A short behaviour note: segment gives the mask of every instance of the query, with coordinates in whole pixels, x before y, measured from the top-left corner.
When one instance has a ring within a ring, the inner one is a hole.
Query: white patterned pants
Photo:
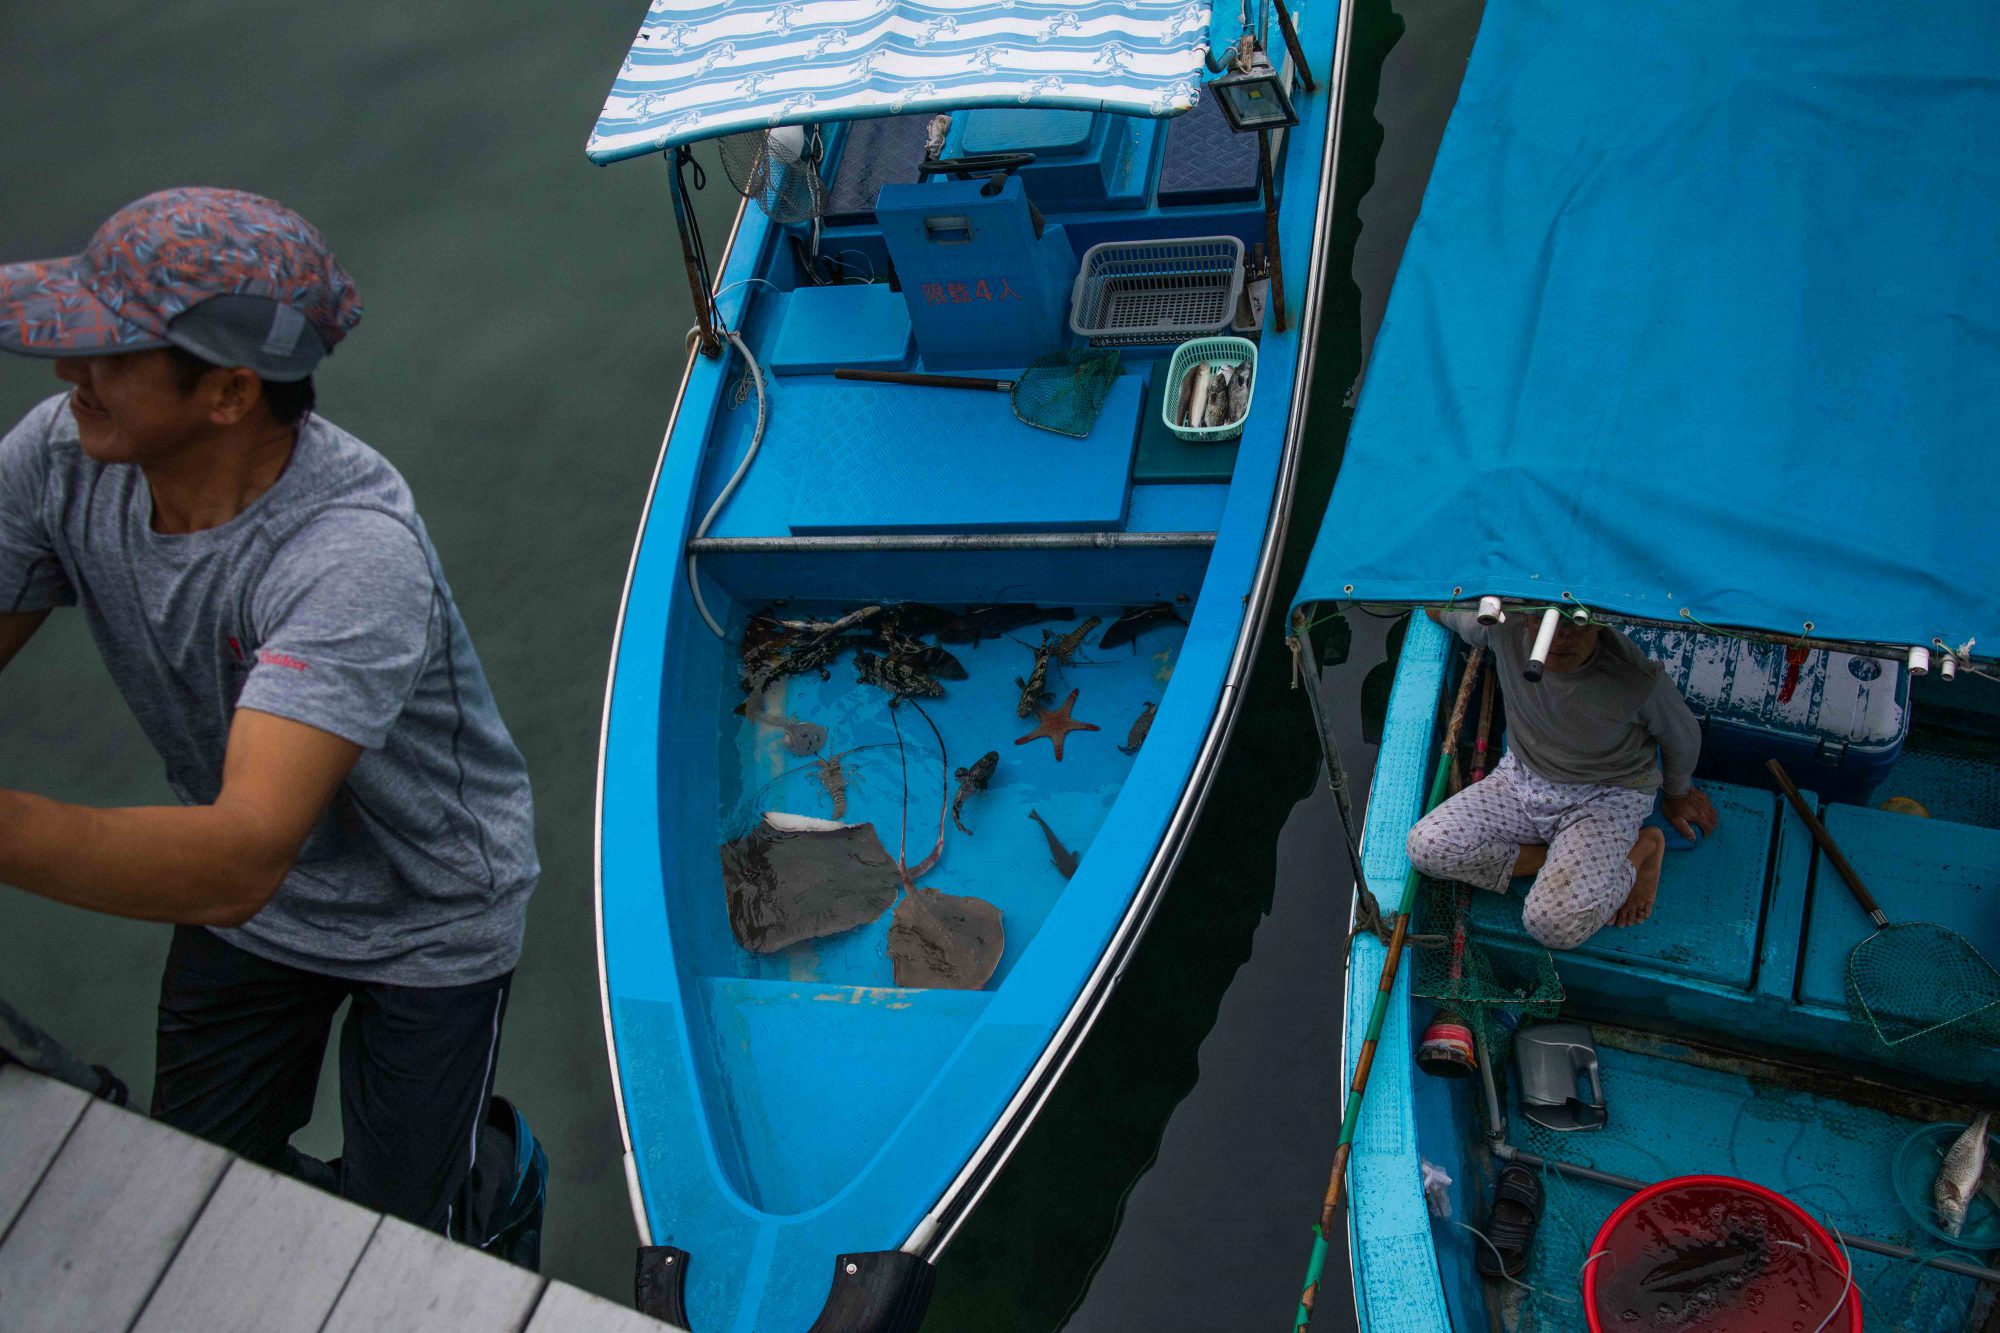
[[[1502,893],[1508,890],[1512,870],[1523,844],[1546,844],[1549,854],[1526,897],[1522,921],[1528,933],[1550,949],[1575,949],[1608,922],[1628,897],[1637,872],[1629,856],[1641,826],[1654,807],[1654,792],[1610,785],[1553,783],[1533,774],[1508,753],[1492,773],[1440,804],[1413,827],[1406,843],[1411,862],[1424,874]]]

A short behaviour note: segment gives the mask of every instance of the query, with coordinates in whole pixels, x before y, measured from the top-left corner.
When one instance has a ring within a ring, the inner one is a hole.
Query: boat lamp
[[[1232,131],[1240,133],[1278,129],[1297,125],[1299,121],[1283,83],[1264,52],[1254,48],[1238,53],[1231,61],[1232,71],[1213,81],[1212,86]]]

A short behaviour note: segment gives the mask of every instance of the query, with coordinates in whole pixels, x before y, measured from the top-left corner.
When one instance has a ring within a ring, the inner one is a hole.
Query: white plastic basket
[[[1166,368],[1166,386],[1162,406],[1163,423],[1180,439],[1191,442],[1215,442],[1233,439],[1240,435],[1255,397],[1257,345],[1244,337],[1218,336],[1185,341],[1174,352]],[[1252,370],[1250,394],[1241,417],[1225,425],[1194,427],[1178,425],[1175,415],[1184,378],[1202,362],[1234,366],[1248,364]]]

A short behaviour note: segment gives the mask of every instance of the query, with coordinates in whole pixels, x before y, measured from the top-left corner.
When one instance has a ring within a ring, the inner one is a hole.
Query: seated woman
[[[1530,616],[1487,627],[1472,612],[1429,612],[1434,621],[1494,654],[1507,717],[1509,751],[1490,775],[1442,803],[1412,828],[1406,845],[1412,865],[1425,874],[1503,893],[1514,875],[1535,875],[1522,912],[1525,929],[1549,949],[1574,949],[1607,924],[1634,925],[1650,916],[1666,843],[1659,829],[1642,827],[1664,782],[1664,816],[1683,835],[1714,831],[1718,817],[1708,798],[1690,784],[1702,742],[1699,723],[1678,691],[1623,633],[1601,626],[1560,622],[1540,681],[1528,682],[1523,674],[1536,624]]]

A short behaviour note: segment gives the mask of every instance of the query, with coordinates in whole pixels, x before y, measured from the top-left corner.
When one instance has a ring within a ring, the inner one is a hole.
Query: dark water
[[[233,185],[277,196],[319,223],[360,285],[368,315],[319,378],[324,412],[385,452],[410,480],[504,711],[534,773],[544,870],[509,1017],[499,1073],[547,1143],[554,1172],[545,1265],[550,1274],[621,1299],[629,1297],[632,1234],[602,1046],[590,899],[594,765],[604,672],[631,538],[678,378],[689,307],[659,167],[590,168],[580,146],[642,9],[636,3],[278,6],[207,0],[165,6],[126,2],[2,6],[0,260],[70,253],[122,202],[173,183]],[[1304,708],[1273,628],[1216,795],[1144,949],[1061,1089],[946,1259],[931,1329],[1275,1329],[1290,1317],[1336,1129],[1339,958],[1349,887]],[[1409,6],[1362,0],[1357,16],[1333,260],[1306,468],[1294,517],[1289,589],[1331,486],[1348,417],[1344,405],[1417,205],[1477,20],[1477,0]],[[153,998],[167,932],[0,892],[0,994],[149,1095]],[[109,684],[77,616],[55,616],[0,682],[0,783],[101,805],[170,801],[157,761]],[[1382,657],[1380,625],[1363,624],[1335,681],[1338,725],[1360,791],[1366,783],[1357,702],[1363,677]],[[7,424],[57,386],[44,364],[0,356],[0,416]],[[336,1151],[337,1121],[329,1078],[303,1148]],[[722,237],[734,200],[713,188],[701,203],[712,239]],[[1339,1327],[1335,1279],[1319,1327]]]

